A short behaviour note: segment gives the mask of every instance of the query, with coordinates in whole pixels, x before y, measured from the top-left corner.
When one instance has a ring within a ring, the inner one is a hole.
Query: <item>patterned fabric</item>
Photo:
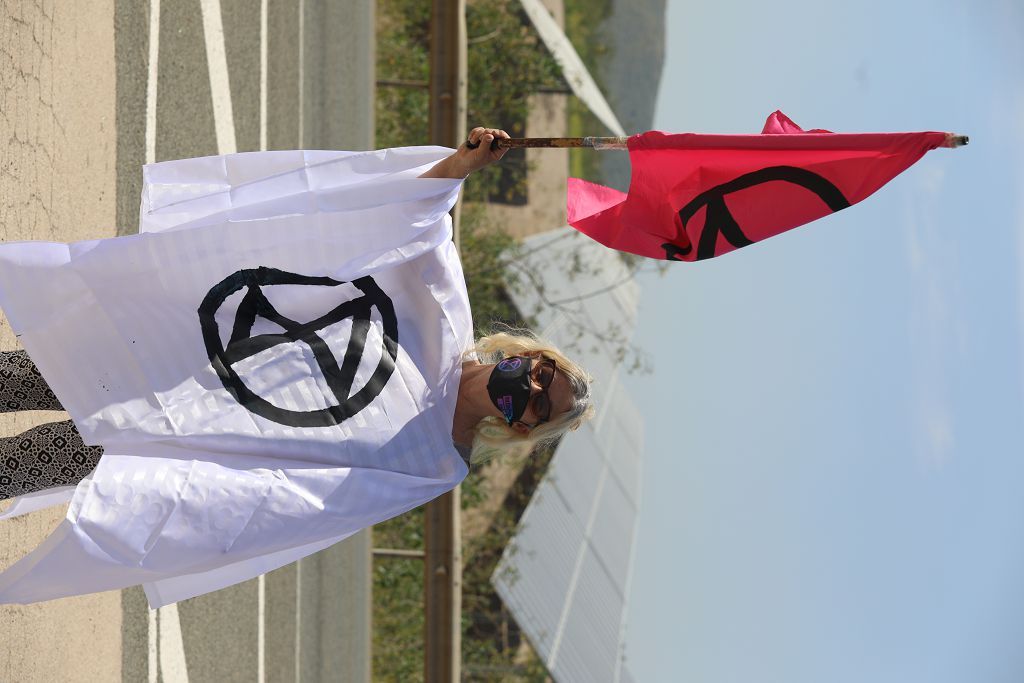
[[[26,410],[63,410],[62,406],[26,352],[22,350],[14,351],[0,352],[0,412],[5,413]]]
[[[38,426],[14,437],[0,438],[0,500],[53,487],[75,485],[95,468],[103,452],[102,447],[85,445],[71,420]],[[22,410],[63,410],[61,405],[25,351],[0,352],[0,412],[12,412]]]
[[[0,499],[9,498],[52,487],[75,485],[95,468],[103,452],[101,447],[84,444],[71,420],[37,426],[17,436],[0,439]]]

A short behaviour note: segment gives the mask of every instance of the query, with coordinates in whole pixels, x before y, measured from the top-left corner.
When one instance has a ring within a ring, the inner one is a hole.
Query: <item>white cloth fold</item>
[[[37,491],[12,499],[6,509],[0,513],[0,521],[17,517],[50,507],[69,502],[74,494],[75,486],[65,486]]]
[[[75,489],[65,520],[41,546],[0,575],[0,602],[26,603],[144,583],[152,608],[240,582],[320,550],[369,525],[406,511],[452,488],[467,472],[450,438],[463,354],[473,339],[468,299],[448,215],[462,182],[417,176],[452,151],[441,148],[406,148],[373,152],[263,152],[167,162],[146,167],[140,235],[70,244],[33,242],[0,245],[0,303],[22,342],[88,443],[105,447],[99,467]],[[5,516],[66,498],[67,490],[15,502]]]

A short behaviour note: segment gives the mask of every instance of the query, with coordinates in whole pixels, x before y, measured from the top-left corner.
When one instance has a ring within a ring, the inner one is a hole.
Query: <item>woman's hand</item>
[[[492,142],[498,138],[510,139],[510,136],[504,130],[491,128],[476,127],[469,132],[468,142],[476,146],[471,149],[467,143],[463,143],[456,152],[456,156],[467,169],[467,175],[501,159],[508,150],[501,148],[491,149]]]
[[[442,160],[420,177],[449,178],[465,178],[471,173],[501,159],[508,150],[500,148],[491,150],[491,142],[497,138],[503,138],[508,139],[510,137],[503,129],[476,127],[469,132],[468,141],[477,147],[471,148],[465,143],[461,144],[454,154]]]

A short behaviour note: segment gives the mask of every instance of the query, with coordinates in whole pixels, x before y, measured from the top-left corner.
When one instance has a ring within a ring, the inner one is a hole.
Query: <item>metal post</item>
[[[374,558],[391,558],[414,559],[422,560],[425,556],[424,551],[420,550],[381,548],[372,548],[372,554]]]
[[[461,579],[462,575],[460,514],[460,489],[456,488],[425,505],[424,549],[425,609],[424,666],[426,683],[458,683],[461,675]],[[466,137],[466,51],[465,0],[432,0],[429,128],[430,142],[456,148]],[[455,244],[459,246],[459,204],[453,212]]]

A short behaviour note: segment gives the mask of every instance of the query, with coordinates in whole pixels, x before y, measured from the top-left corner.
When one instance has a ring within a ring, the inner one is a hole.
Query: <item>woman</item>
[[[471,320],[448,215],[466,176],[503,156],[489,144],[504,131],[477,127],[459,149],[407,148],[366,153],[271,152],[169,162],[147,167],[140,235],[71,245],[32,243],[0,245],[0,303],[28,352],[5,353],[0,366],[6,410],[67,408],[73,421],[47,425],[1,442],[0,496],[33,492],[17,513],[70,499],[67,518],[40,548],[0,575],[0,602],[30,602],[143,583],[153,607],[218,589],[286,564],[444,493],[465,476],[468,462],[502,451],[522,451],[579,426],[591,413],[587,374],[556,350],[528,336],[499,333],[471,344]]]

